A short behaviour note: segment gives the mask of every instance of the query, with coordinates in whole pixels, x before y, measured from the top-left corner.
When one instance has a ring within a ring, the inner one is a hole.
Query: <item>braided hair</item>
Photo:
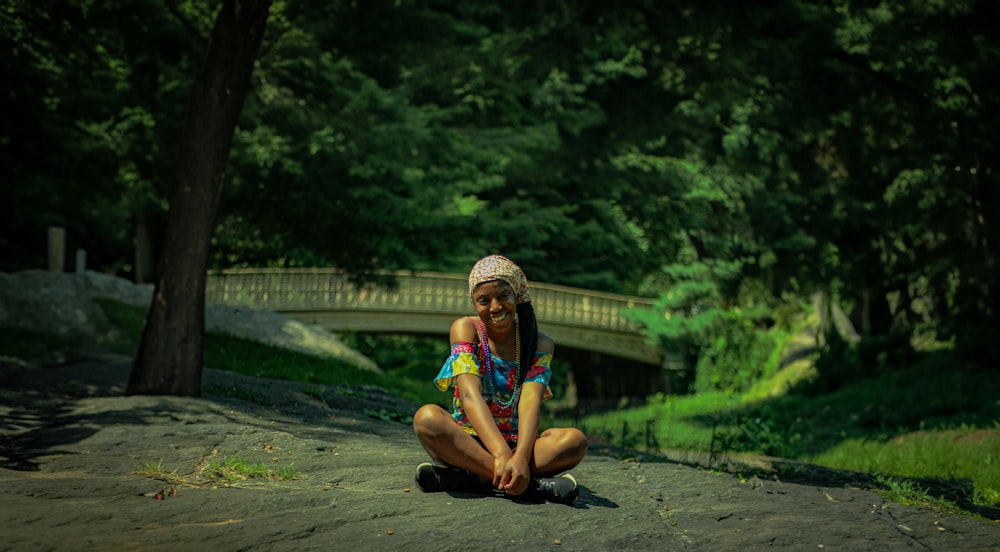
[[[528,371],[532,367],[538,343],[538,328],[535,313],[531,302],[517,304],[518,324],[518,329],[521,340],[524,345],[521,350],[521,356],[518,360],[523,368],[521,371],[518,385],[523,383]]]

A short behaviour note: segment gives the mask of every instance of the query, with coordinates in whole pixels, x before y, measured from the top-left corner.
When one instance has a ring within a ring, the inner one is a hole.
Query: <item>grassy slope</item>
[[[800,383],[815,371],[808,359],[790,365],[744,395],[705,394],[676,397],[653,396],[641,407],[591,414],[575,420],[550,418],[548,424],[573,423],[617,446],[655,454],[679,450],[703,452],[709,463],[733,453],[758,453],[875,475],[890,489],[908,485],[931,501],[935,496],[966,505],[1000,506],[1000,371],[956,366],[948,355],[940,352],[929,355],[907,369],[884,373],[817,395]]]

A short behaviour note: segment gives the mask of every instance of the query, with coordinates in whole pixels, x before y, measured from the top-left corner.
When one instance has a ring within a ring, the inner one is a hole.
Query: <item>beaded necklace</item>
[[[492,359],[484,324],[480,320],[478,327],[480,334],[483,355],[486,368],[486,378],[489,383],[489,391],[495,402],[500,408],[501,413],[506,413],[509,415],[518,401],[521,388],[520,342],[520,335],[518,329],[518,324],[515,319],[514,334],[515,332],[515,383],[513,391],[508,401],[504,401],[499,398],[496,391]]]

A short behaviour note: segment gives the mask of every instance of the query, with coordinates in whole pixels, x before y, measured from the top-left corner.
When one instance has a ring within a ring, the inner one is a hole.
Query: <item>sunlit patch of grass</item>
[[[290,465],[274,469],[263,463],[248,462],[238,454],[220,462],[211,462],[205,468],[201,475],[213,480],[219,480],[229,483],[252,480],[289,480],[298,479],[299,473]]]
[[[134,473],[141,476],[161,480],[170,483],[176,483],[182,479],[177,475],[176,470],[168,471],[164,466],[161,460],[148,460],[136,469]]]
[[[300,479],[300,475],[291,464],[279,467],[272,467],[262,462],[249,462],[239,455],[234,455],[222,461],[213,461],[203,465],[194,472],[183,476],[177,474],[176,470],[169,470],[163,465],[162,460],[146,460],[141,466],[137,467],[134,474],[160,480],[170,484],[180,484],[203,485],[207,483],[212,484],[232,484],[245,481],[284,481]]]
[[[924,507],[955,514],[962,514],[966,513],[952,501],[932,495],[928,488],[919,487],[914,481],[879,475],[875,478],[880,486],[871,490],[888,500],[903,505]]]
[[[802,359],[792,363],[769,378],[760,381],[753,385],[743,398],[746,402],[754,402],[784,395],[798,384],[804,381],[809,381],[816,377],[816,371],[814,359]]]
[[[972,485],[973,503],[989,506],[1000,506],[1000,429],[983,430],[970,427],[963,427],[955,430],[919,431],[904,434],[887,441],[879,441],[863,439],[849,439],[820,454],[805,458],[815,464],[868,473],[890,473],[896,476],[911,478],[940,478],[959,481],[969,481]]]

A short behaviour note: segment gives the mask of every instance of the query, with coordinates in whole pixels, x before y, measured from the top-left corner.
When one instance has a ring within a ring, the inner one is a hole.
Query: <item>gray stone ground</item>
[[[895,504],[850,485],[850,477],[818,477],[813,481],[784,482],[764,472],[747,479],[671,462],[618,461],[596,443],[574,473],[583,490],[578,505],[530,504],[501,497],[420,492],[412,481],[415,466],[426,458],[407,425],[364,415],[383,406],[394,412],[413,406],[373,389],[325,389],[207,370],[203,387],[215,394],[206,398],[122,397],[130,362],[121,358],[82,359],[58,366],[34,366],[8,360],[0,363],[0,550],[271,550],[611,550],[752,550],[768,548],[795,550],[999,550],[1000,523]],[[206,476],[209,464],[235,456],[279,469],[290,467],[298,474],[294,480],[221,483]],[[156,466],[162,471],[160,479],[139,472]]]

